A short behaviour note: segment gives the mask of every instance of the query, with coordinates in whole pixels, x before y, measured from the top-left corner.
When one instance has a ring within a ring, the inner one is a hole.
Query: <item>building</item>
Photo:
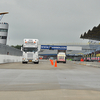
[[[0,38],[0,44],[2,44],[6,45],[7,41],[8,29],[8,25],[9,27],[8,23],[2,22],[0,22]],[[5,13],[0,13],[0,21],[1,21],[2,18],[4,14],[8,14],[8,12],[3,12]]]
[[[0,42],[1,44],[5,44],[6,46],[7,41],[8,29],[8,23],[7,23],[3,22],[5,23],[0,23]]]

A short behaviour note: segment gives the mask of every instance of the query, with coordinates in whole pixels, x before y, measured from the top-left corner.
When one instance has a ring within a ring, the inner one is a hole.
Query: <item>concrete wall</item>
[[[22,51],[12,47],[2,44],[0,44],[0,65],[2,63],[6,63],[17,62],[21,62],[22,60]]]
[[[4,55],[0,54],[0,64],[5,63],[17,62],[21,62],[22,60],[22,56],[16,56],[8,55]]]
[[[6,55],[9,54],[7,55],[18,56],[22,56],[22,51],[18,49],[11,47],[6,45],[0,44],[0,54]]]

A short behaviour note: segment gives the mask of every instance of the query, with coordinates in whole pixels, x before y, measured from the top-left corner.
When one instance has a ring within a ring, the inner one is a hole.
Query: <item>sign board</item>
[[[41,45],[41,49],[45,49],[54,50],[67,50],[67,46],[63,46],[53,45]]]
[[[82,50],[82,47],[76,46],[65,46],[53,45],[41,45],[41,49],[45,49],[54,50]]]

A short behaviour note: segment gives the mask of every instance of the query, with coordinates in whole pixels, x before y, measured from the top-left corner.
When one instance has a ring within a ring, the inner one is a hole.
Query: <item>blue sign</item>
[[[53,45],[41,45],[41,49],[45,49],[54,50],[67,50],[67,46],[63,46]]]

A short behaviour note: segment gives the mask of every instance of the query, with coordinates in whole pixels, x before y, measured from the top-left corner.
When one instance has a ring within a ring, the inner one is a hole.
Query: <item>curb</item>
[[[100,66],[99,65],[95,65],[83,63],[75,63],[74,61],[74,64],[82,65],[90,67],[93,67],[100,68]]]

